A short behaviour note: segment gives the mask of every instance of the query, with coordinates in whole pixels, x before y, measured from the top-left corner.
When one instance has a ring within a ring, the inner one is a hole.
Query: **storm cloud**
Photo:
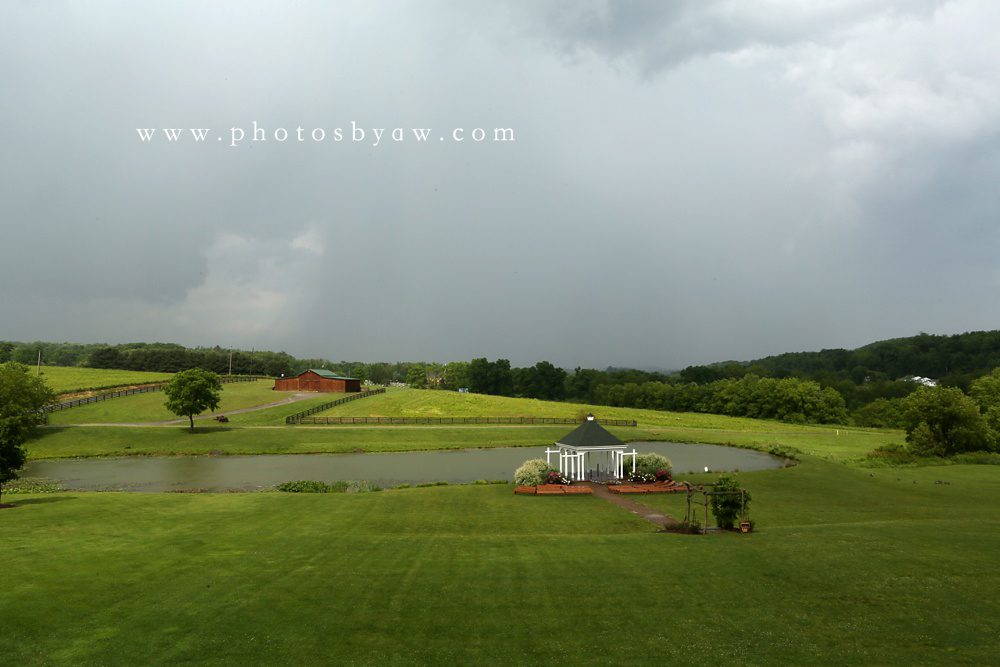
[[[197,3],[5,3],[0,28],[3,235],[0,244],[0,339],[87,342],[161,341],[283,350],[297,356],[372,361],[508,358],[516,365],[675,367],[800,350],[855,346],[895,336],[1000,328],[997,193],[1000,54],[986,45],[1000,15],[996,4],[971,0],[590,2]]]

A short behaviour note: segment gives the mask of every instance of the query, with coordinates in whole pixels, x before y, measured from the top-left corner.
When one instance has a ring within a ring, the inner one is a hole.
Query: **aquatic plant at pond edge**
[[[353,493],[381,491],[382,487],[366,481],[338,480],[328,484],[320,481],[305,480],[287,482],[277,485],[276,489],[283,492],[298,493]]]

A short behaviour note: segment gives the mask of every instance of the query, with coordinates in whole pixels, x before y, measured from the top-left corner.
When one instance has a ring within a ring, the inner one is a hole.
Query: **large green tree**
[[[469,384],[468,374],[469,362],[456,361],[450,362],[445,365],[443,370],[444,388],[452,390],[456,390],[463,387],[467,388]]]
[[[549,400],[558,400],[565,397],[565,386],[566,372],[547,361],[541,361],[532,367],[515,369],[513,374],[514,382],[514,393],[519,396]]]
[[[1000,368],[996,368],[991,373],[980,378],[971,383],[970,396],[977,402],[989,425],[995,431],[1000,433]]]
[[[421,364],[413,364],[408,370],[406,376],[406,383],[412,388],[425,388],[427,381],[427,369]]]
[[[471,392],[505,396],[512,396],[514,383],[509,360],[505,359],[499,359],[490,363],[485,357],[473,359],[469,364],[467,375]]]
[[[42,407],[54,401],[55,396],[40,377],[31,374],[28,367],[14,362],[0,363],[0,485],[18,478],[17,471],[22,468],[26,460],[23,444],[31,428],[44,421],[44,415],[41,411]]]
[[[218,375],[212,372],[196,368],[176,373],[164,390],[168,399],[164,404],[170,411],[179,416],[188,416],[191,430],[194,431],[193,416],[208,410],[214,410],[218,408],[222,386]]]
[[[963,452],[991,450],[995,447],[996,434],[989,426],[977,403],[957,388],[922,387],[903,400],[903,419],[907,433],[906,439],[911,450],[920,455],[937,456],[948,456]]]

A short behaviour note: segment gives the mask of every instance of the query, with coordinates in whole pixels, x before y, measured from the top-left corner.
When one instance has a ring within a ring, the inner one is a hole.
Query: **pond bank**
[[[122,459],[42,460],[29,462],[22,476],[52,478],[69,490],[113,490],[159,492],[170,491],[250,491],[268,488],[283,482],[304,479],[321,481],[346,480],[365,480],[381,486],[435,482],[465,483],[477,480],[512,480],[514,470],[527,459],[544,457],[544,447],[518,447],[514,448],[381,453],[235,456],[160,457],[135,457]],[[631,443],[640,453],[655,452],[671,459],[675,473],[702,472],[707,468],[713,472],[780,468],[786,463],[783,459],[755,451],[715,445],[696,445],[679,443],[643,442]]]

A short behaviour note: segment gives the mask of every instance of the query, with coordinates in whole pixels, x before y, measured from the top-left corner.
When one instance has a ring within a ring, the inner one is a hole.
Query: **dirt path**
[[[594,495],[631,512],[653,524],[659,529],[671,524],[680,523],[671,516],[650,508],[621,495],[612,493],[608,490],[607,485],[590,482],[576,482],[591,488]]]

